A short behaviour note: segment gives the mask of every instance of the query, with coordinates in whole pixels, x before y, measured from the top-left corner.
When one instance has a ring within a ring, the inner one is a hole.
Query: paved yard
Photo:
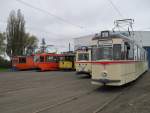
[[[149,113],[150,111],[150,72],[147,72],[136,81],[123,87],[111,87],[97,86],[90,84],[91,80],[86,77],[79,77],[73,72],[65,72],[61,71],[49,72],[45,72],[23,71],[18,72],[0,72],[0,113]]]

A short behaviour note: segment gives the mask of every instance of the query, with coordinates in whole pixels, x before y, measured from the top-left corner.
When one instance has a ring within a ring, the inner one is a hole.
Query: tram
[[[12,67],[18,70],[23,70],[34,69],[35,67],[34,62],[33,58],[34,60],[34,55],[30,55],[32,56],[17,56],[12,58]]]
[[[75,65],[77,74],[81,74],[84,73],[90,75],[91,75],[92,70],[91,63],[91,49],[88,47],[82,46],[84,47],[80,47],[76,52],[76,60]]]
[[[37,68],[41,70],[42,71],[48,71],[49,70],[50,71],[55,70],[59,70],[59,63],[60,57],[64,56],[60,54],[50,53],[44,53],[37,56],[36,64]]]
[[[120,86],[126,84],[135,80],[139,77],[146,71],[148,70],[148,67],[147,54],[146,50],[143,48],[133,40],[130,38],[126,36],[119,33],[107,31],[102,31],[100,35],[98,37],[94,37],[93,40],[97,40],[97,47],[93,48],[92,51],[92,55],[93,59],[92,64],[92,84],[100,85],[104,84],[102,85]]]
[[[74,54],[66,53],[67,54],[62,54],[64,55],[60,57],[59,65],[59,69],[66,70],[66,69],[73,70],[75,69],[75,63],[74,65],[75,59],[75,55]]]

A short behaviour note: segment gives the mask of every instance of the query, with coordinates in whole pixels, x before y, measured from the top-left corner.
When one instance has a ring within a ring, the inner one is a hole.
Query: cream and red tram
[[[114,32],[110,33],[109,31],[102,31],[100,36],[97,38],[94,39],[98,41],[98,46],[92,50],[92,55],[93,59],[92,64],[92,84],[103,85],[101,84],[105,85],[120,86],[128,83],[135,80],[143,73],[148,70],[147,53],[146,51],[132,40],[128,38],[128,37]]]
[[[76,52],[76,60],[75,64],[76,72],[79,74],[83,73],[90,74],[91,74],[91,49],[88,47],[83,46],[79,48]]]

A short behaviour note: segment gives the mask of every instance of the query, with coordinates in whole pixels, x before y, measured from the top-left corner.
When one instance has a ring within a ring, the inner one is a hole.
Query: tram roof
[[[51,53],[44,53],[40,54],[37,55],[41,56],[65,56],[63,54]]]
[[[95,35],[92,39],[93,40],[107,39],[119,38],[124,39],[130,41],[132,40],[128,37],[130,36],[124,33],[110,32],[109,31],[109,36],[107,37],[102,37],[101,33]]]

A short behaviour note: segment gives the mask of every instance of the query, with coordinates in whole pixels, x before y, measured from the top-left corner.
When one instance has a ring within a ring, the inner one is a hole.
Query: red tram
[[[55,70],[59,70],[59,63],[60,57],[64,56],[62,54],[48,53],[42,53],[44,54],[36,55],[34,59],[35,62],[35,66],[42,71]]]
[[[35,68],[34,61],[34,55],[30,55],[32,56],[17,56],[12,58],[12,67],[16,68],[18,70],[23,70],[34,69]]]

